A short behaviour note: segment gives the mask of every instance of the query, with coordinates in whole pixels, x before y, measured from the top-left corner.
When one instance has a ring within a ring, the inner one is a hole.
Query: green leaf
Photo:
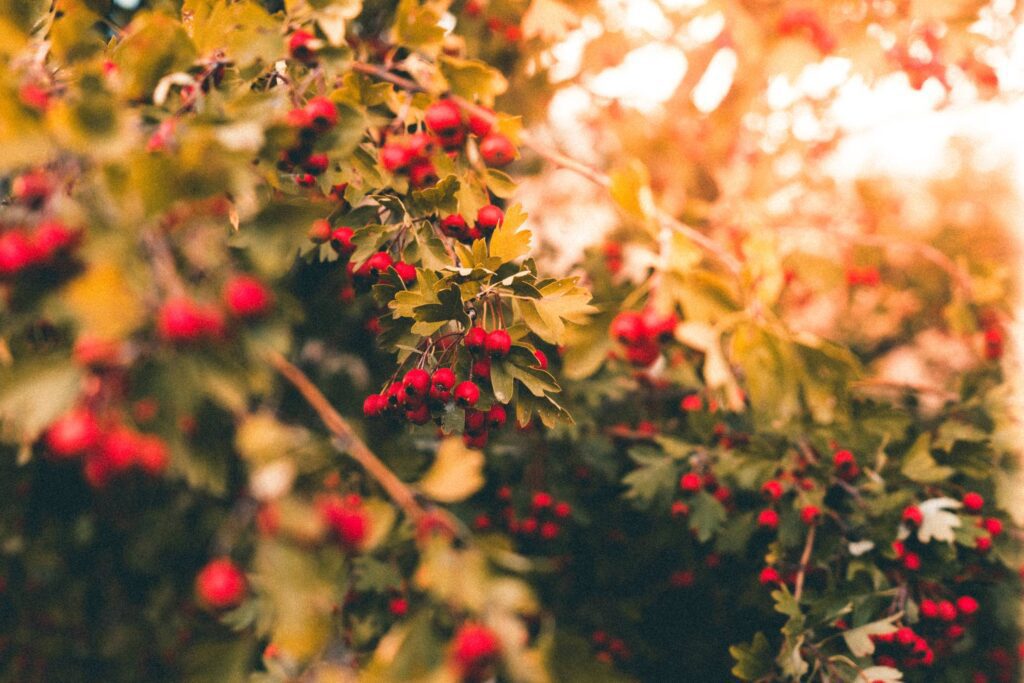
[[[915,441],[906,454],[901,469],[903,475],[915,482],[931,484],[946,480],[955,473],[954,468],[938,464],[931,454],[931,434],[923,433]]]
[[[216,51],[221,51],[240,68],[244,69],[257,62],[269,65],[282,54],[284,49],[279,23],[258,3],[245,1],[231,3],[209,0],[186,0],[182,9],[183,16],[187,17],[186,26],[196,47],[202,55],[210,55]]]
[[[501,403],[507,403],[511,401],[514,384],[513,376],[511,372],[516,367],[502,360],[492,361],[491,368],[491,380],[492,390],[497,400]]]
[[[403,580],[402,574],[394,564],[387,562],[383,562],[367,555],[362,555],[353,560],[353,566],[355,578],[355,589],[359,591],[367,591],[381,593],[386,593],[400,588]]]
[[[472,101],[477,101],[487,106],[491,106],[496,96],[505,92],[509,86],[501,72],[482,61],[458,58],[453,56],[441,55],[438,60],[441,72],[447,81],[451,92]]]
[[[436,5],[430,4],[421,5],[419,0],[401,0],[396,11],[394,27],[395,37],[395,42],[408,47],[426,47],[438,45],[444,39],[445,29],[440,25],[441,11]]]
[[[731,671],[737,678],[747,681],[753,681],[769,675],[774,669],[774,659],[770,644],[765,635],[759,631],[755,635],[751,643],[734,645],[729,647],[729,652],[736,661]]]
[[[641,466],[626,474],[622,481],[627,488],[624,497],[636,501],[640,507],[649,509],[659,506],[666,507],[677,487],[678,469],[676,461],[657,450],[649,447],[636,447],[629,450],[630,457]]]
[[[168,74],[186,70],[197,57],[196,49],[182,25],[167,15],[158,13],[144,13],[136,16],[126,30],[126,36],[115,48],[113,57],[122,74],[126,98],[139,100],[149,99],[158,82]]]
[[[81,386],[82,370],[68,359],[60,358],[39,358],[18,363],[10,367],[0,367],[0,440],[17,443],[28,443],[36,439],[49,424],[72,407],[77,399]]]

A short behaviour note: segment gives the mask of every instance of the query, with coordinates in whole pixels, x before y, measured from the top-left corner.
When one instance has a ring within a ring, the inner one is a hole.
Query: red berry
[[[482,432],[478,434],[463,434],[463,441],[467,447],[477,449],[482,449],[486,447],[488,442],[488,436],[486,432]]]
[[[690,510],[688,505],[682,501],[674,501],[670,507],[670,511],[672,515],[677,517],[684,516],[688,515]]]
[[[393,173],[407,167],[413,159],[413,155],[407,146],[394,142],[388,142],[381,148],[380,155],[380,162],[385,169]]]
[[[922,617],[930,619],[938,618],[939,611],[938,604],[932,600],[928,599],[923,599],[920,604],[920,612]]]
[[[559,535],[560,529],[556,523],[549,521],[541,523],[539,531],[541,538],[545,540],[552,540]]]
[[[647,335],[663,341],[671,338],[678,323],[676,316],[671,313],[664,315],[659,313],[653,309],[649,308],[642,311],[641,318]]]
[[[496,429],[501,427],[506,423],[507,415],[504,406],[495,403],[488,411],[486,415],[488,427],[491,429]]]
[[[322,519],[333,531],[343,546],[349,549],[357,550],[362,546],[369,532],[370,520],[359,496],[353,495],[342,497],[336,494],[331,494],[320,498],[317,502],[317,509]]]
[[[938,616],[940,620],[950,622],[954,621],[957,617],[957,609],[951,601],[946,600],[938,603]]]
[[[912,552],[907,552],[903,555],[902,560],[903,566],[910,571],[918,571],[921,567],[921,560],[919,554]]]
[[[802,508],[800,512],[801,521],[807,525],[812,525],[816,523],[820,515],[820,510],[815,506],[809,505]]]
[[[369,257],[366,262],[355,271],[355,276],[366,278],[375,278],[392,266],[393,261],[390,255],[386,252],[376,252]]]
[[[764,495],[770,500],[778,500],[783,494],[783,488],[780,482],[776,480],[769,480],[762,485],[761,490]]]
[[[236,606],[242,601],[246,590],[246,580],[244,575],[234,563],[228,558],[220,558],[211,561],[198,573],[196,580],[196,591],[199,598],[205,605],[215,609],[224,609]]]
[[[496,658],[500,650],[499,640],[492,630],[480,624],[466,622],[455,635],[452,646],[452,655],[454,663],[462,679],[482,679],[482,673]]]
[[[449,368],[437,368],[431,376],[431,381],[434,389],[445,391],[450,390],[454,385],[456,377],[453,371]]]
[[[759,582],[763,585],[781,583],[781,576],[775,568],[771,567],[764,567],[759,574]]]
[[[401,280],[407,285],[416,281],[416,267],[403,261],[397,261],[392,266],[395,270]]]
[[[338,115],[336,107],[333,101],[325,97],[317,97],[310,100],[305,107],[305,111],[310,115],[312,127],[319,132],[324,132],[337,124],[338,119]]]
[[[305,63],[310,63],[315,61],[318,42],[314,35],[304,30],[300,29],[294,32],[290,37],[288,43],[288,50],[292,58]]]
[[[965,616],[970,616],[977,612],[979,608],[979,604],[976,599],[970,596],[960,596],[956,601],[956,609]]]
[[[638,344],[647,338],[647,331],[641,315],[635,312],[626,311],[618,314],[612,322],[610,329],[610,334],[621,343],[632,346]]]
[[[571,507],[568,503],[564,502],[559,502],[554,506],[553,511],[556,517],[563,518],[567,518],[571,513]]]
[[[498,207],[494,205],[485,205],[478,210],[475,222],[475,226],[483,235],[489,235],[501,222],[504,218],[504,212]]]
[[[431,377],[426,371],[420,368],[413,368],[406,373],[403,378],[403,383],[407,395],[422,398],[428,394],[431,382]]]
[[[473,327],[468,330],[464,337],[464,343],[467,349],[474,353],[483,350],[488,334],[482,327]]]
[[[997,537],[1003,533],[1003,525],[1000,519],[994,518],[986,518],[983,523],[983,528],[993,537]]]
[[[425,122],[428,129],[440,135],[449,135],[457,130],[462,124],[462,113],[458,105],[450,100],[441,100],[430,105],[427,109],[425,115]]]
[[[984,505],[984,498],[979,494],[975,492],[970,492],[965,494],[962,500],[965,509],[974,513],[980,512]]]
[[[99,424],[92,412],[85,408],[76,408],[67,413],[51,424],[45,435],[45,442],[48,449],[56,456],[63,458],[72,458],[78,456],[95,447],[99,442],[102,436]]]
[[[626,349],[626,358],[634,367],[647,367],[654,363],[660,355],[660,348],[654,341],[648,341],[635,346],[631,346]]]
[[[488,357],[483,357],[473,362],[471,369],[471,374],[473,378],[483,380],[490,378],[491,368],[491,359]]]
[[[468,235],[468,226],[464,218],[459,214],[453,214],[441,219],[439,224],[439,228],[444,235],[457,239],[462,239]]]
[[[19,202],[34,204],[47,197],[53,191],[53,183],[49,174],[41,170],[34,170],[18,176],[12,181],[11,188],[12,197]]]
[[[544,509],[550,507],[554,502],[551,493],[540,491],[534,494],[531,503],[534,508],[539,509]]]
[[[363,406],[363,414],[367,417],[376,417],[380,415],[387,409],[388,405],[387,398],[379,394],[371,394],[364,399]]]
[[[511,338],[507,331],[498,329],[491,332],[485,337],[484,348],[492,358],[504,358],[510,352],[511,346]]]
[[[537,367],[542,370],[547,370],[549,366],[549,362],[547,356],[543,351],[539,350],[535,350],[534,355],[537,361]]]
[[[224,300],[230,312],[237,317],[244,318],[258,317],[266,313],[273,303],[273,296],[269,289],[259,280],[252,276],[240,275],[228,281],[224,291]]]
[[[447,135],[439,135],[437,141],[446,152],[455,153],[448,156],[457,156],[457,152],[461,149],[465,142],[466,138],[466,130],[459,128]]]
[[[186,297],[176,297],[165,301],[157,315],[157,329],[160,336],[166,341],[183,342],[195,341],[201,338],[219,336],[223,331],[223,321],[219,312],[209,307],[201,305]]]
[[[425,402],[419,405],[406,411],[405,416],[407,421],[413,424],[422,425],[430,421],[431,415],[430,408]]]
[[[486,431],[487,423],[487,413],[469,408],[465,411],[464,424],[464,432],[471,435],[479,434]]]
[[[502,167],[512,162],[516,156],[516,152],[515,148],[509,139],[500,133],[496,133],[492,132],[483,138],[479,145],[479,151],[486,165],[498,167]]]
[[[976,539],[975,546],[976,550],[981,553],[986,553],[991,550],[992,544],[992,540],[990,536],[981,536]]]
[[[769,508],[761,510],[757,517],[757,524],[762,527],[770,529],[777,529],[779,522],[779,514],[774,510]]]
[[[474,382],[466,380],[460,383],[454,388],[454,397],[457,403],[463,407],[470,407],[476,404],[480,396],[480,389]]]
[[[143,471],[152,476],[159,475],[165,471],[169,462],[170,458],[167,446],[159,437],[143,435],[137,440],[137,462]]]
[[[703,407],[703,401],[699,394],[689,394],[682,399],[680,405],[681,409],[686,412],[692,412],[701,410]]]
[[[700,475],[691,472],[683,475],[680,480],[680,487],[683,491],[690,492],[696,492],[700,490],[703,484]]]
[[[923,516],[919,508],[916,505],[912,505],[905,508],[902,514],[902,520],[907,523],[914,526],[920,526],[923,521]]]
[[[331,247],[341,256],[346,257],[352,254],[355,250],[356,246],[352,241],[354,232],[352,228],[347,226],[340,226],[330,232],[330,237]]]
[[[491,110],[480,107],[487,113],[491,115],[487,117],[471,111],[468,117],[468,125],[471,132],[478,137],[483,138],[487,136],[491,131],[493,127],[493,118],[494,114]]]
[[[332,229],[329,222],[325,219],[315,219],[311,225],[307,233],[310,240],[319,244],[326,242],[332,238]]]
[[[79,237],[79,233],[69,228],[58,220],[49,220],[40,224],[36,229],[31,240],[32,245],[38,258],[48,260],[61,251],[67,250],[75,244]]]
[[[841,469],[850,467],[852,465],[856,465],[856,461],[851,451],[847,450],[839,450],[834,453],[833,460],[833,464],[836,469]]]
[[[12,276],[36,262],[37,252],[30,240],[21,232],[13,230],[0,234],[0,277]]]
[[[388,609],[392,615],[400,617],[406,615],[408,611],[408,602],[405,598],[397,597],[391,599],[389,602]]]
[[[410,182],[414,188],[424,188],[435,184],[438,180],[438,176],[435,168],[432,162],[428,161],[422,161],[413,165],[409,170],[409,176]]]

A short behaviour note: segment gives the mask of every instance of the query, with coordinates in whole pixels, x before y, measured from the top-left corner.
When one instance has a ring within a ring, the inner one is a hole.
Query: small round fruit
[[[388,406],[387,398],[379,394],[370,394],[364,399],[363,406],[363,413],[365,417],[377,417],[384,413]]]
[[[447,391],[451,390],[455,383],[456,378],[452,368],[438,368],[432,373],[431,378],[432,388],[443,391]]]
[[[419,405],[406,411],[405,416],[407,421],[413,424],[420,425],[426,424],[431,418],[431,414],[429,406],[425,403]]]
[[[474,382],[466,380],[460,383],[454,388],[454,397],[459,406],[466,407],[474,406],[480,398],[480,389]]]
[[[52,454],[61,458],[73,458],[81,455],[93,448],[99,443],[102,435],[100,426],[93,413],[85,407],[74,409],[57,419],[48,429],[45,436],[45,442],[47,447]]]
[[[224,291],[224,299],[228,309],[234,316],[241,318],[252,318],[259,317],[267,313],[273,303],[273,294],[261,281],[254,277],[245,275],[239,275],[228,281]]]
[[[345,257],[349,256],[354,252],[356,247],[352,240],[354,232],[352,228],[347,226],[341,226],[334,229],[330,234],[331,248],[341,256]]]
[[[414,164],[409,170],[409,176],[410,182],[414,188],[424,188],[435,184],[438,180],[438,176],[435,168],[432,162],[428,161],[424,161]]]
[[[312,222],[307,234],[310,240],[318,244],[326,242],[331,239],[333,232],[329,222],[325,219],[317,219]]]
[[[487,136],[493,129],[493,120],[494,114],[491,110],[481,107],[484,111],[480,113],[470,112],[468,118],[468,126],[471,132],[478,137],[483,138]],[[489,114],[486,117],[482,114]]]
[[[760,511],[757,518],[758,525],[764,528],[773,529],[771,530],[777,529],[779,522],[779,515],[775,510],[768,508]]]
[[[469,622],[464,624],[455,635],[452,647],[452,658],[457,669],[463,680],[476,680],[496,658],[500,650],[500,642],[492,630],[483,625]]]
[[[238,605],[244,597],[246,589],[246,580],[244,575],[238,567],[228,558],[220,558],[211,561],[198,573],[196,580],[196,592],[200,600],[206,605],[215,609],[225,609]]]
[[[691,472],[683,475],[680,479],[680,488],[684,491],[693,493],[700,490],[703,484],[701,477],[696,473]]]
[[[486,415],[488,427],[492,429],[499,428],[505,424],[507,419],[507,414],[504,406],[495,403],[488,411]]]
[[[487,166],[502,167],[507,165],[513,161],[516,156],[516,152],[515,148],[509,139],[502,134],[492,132],[483,138],[479,146],[480,154]]]
[[[638,344],[647,338],[647,331],[642,316],[635,312],[627,311],[618,314],[614,319],[610,327],[610,333],[613,338],[626,345],[634,345]]]
[[[466,409],[464,419],[464,432],[471,435],[478,434],[486,431],[487,423],[487,414],[483,412],[472,409]]]
[[[288,43],[288,47],[289,53],[292,58],[304,63],[314,63],[319,42],[311,32],[300,29],[294,32],[290,37]]]
[[[444,235],[457,239],[462,239],[468,234],[468,225],[463,217],[458,214],[453,214],[442,219],[439,224],[439,228]]]
[[[963,496],[962,502],[965,508],[970,512],[976,513],[981,511],[984,505],[984,498],[976,492],[969,492]]]
[[[404,145],[397,142],[388,142],[381,148],[380,155],[380,162],[385,169],[393,173],[405,168],[411,163],[413,156],[409,149]]]
[[[496,358],[504,358],[509,354],[511,347],[511,338],[507,331],[498,329],[489,333],[485,339],[484,348],[491,357]]]
[[[413,368],[406,373],[403,378],[403,382],[407,395],[421,397],[425,397],[429,391],[431,384],[431,376],[424,370],[420,368]]]
[[[467,349],[474,353],[483,350],[488,334],[482,327],[471,327],[466,333],[464,337],[464,343]]]
[[[439,135],[450,135],[462,126],[462,114],[460,108],[452,100],[441,100],[430,105],[427,109],[425,115],[425,122],[428,129]]]
[[[416,268],[411,264],[401,261],[397,261],[392,266],[395,270],[401,280],[407,285],[416,281]]]
[[[312,126],[317,132],[324,132],[334,127],[338,121],[338,116],[337,109],[333,101],[325,97],[317,97],[310,100],[305,107],[306,112],[310,115]]]
[[[501,222],[504,218],[504,212],[498,207],[494,205],[485,205],[479,209],[476,217],[475,226],[482,234],[489,235]]]

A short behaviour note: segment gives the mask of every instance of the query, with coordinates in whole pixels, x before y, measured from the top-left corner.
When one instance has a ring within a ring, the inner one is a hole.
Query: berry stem
[[[801,556],[797,575],[795,580],[794,595],[794,599],[799,602],[802,592],[807,568],[813,549],[816,532],[816,526],[812,525],[809,528],[804,548]]]

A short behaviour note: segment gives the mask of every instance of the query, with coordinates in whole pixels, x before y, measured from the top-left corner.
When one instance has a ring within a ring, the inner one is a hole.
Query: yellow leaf
[[[494,230],[489,245],[489,255],[498,258],[503,262],[509,262],[526,255],[530,249],[530,242],[532,233],[528,230],[518,230],[519,226],[523,224],[527,216],[522,210],[519,204],[513,204],[506,212],[501,224]]]
[[[377,546],[385,539],[392,529],[397,517],[396,507],[386,501],[376,498],[364,499],[363,506],[370,518],[369,531],[362,547],[365,550],[371,550]]]
[[[123,339],[140,326],[144,318],[144,312],[138,296],[132,289],[122,271],[113,263],[101,262],[95,264],[68,285],[65,300],[72,314],[78,319],[83,330],[104,339]]]
[[[645,219],[650,216],[653,208],[653,199],[649,183],[649,172],[641,161],[634,159],[624,166],[614,170],[610,175],[611,179],[610,191],[614,199],[624,211],[634,218]]]
[[[546,42],[559,40],[565,36],[569,29],[578,23],[578,17],[572,10],[556,0],[533,0],[522,19],[522,25],[523,37],[528,40],[535,37],[539,37]]]
[[[481,488],[485,482],[482,472],[485,457],[481,451],[467,448],[460,437],[450,437],[441,442],[434,463],[417,485],[427,495],[435,500],[446,503],[458,502],[467,498]]]

